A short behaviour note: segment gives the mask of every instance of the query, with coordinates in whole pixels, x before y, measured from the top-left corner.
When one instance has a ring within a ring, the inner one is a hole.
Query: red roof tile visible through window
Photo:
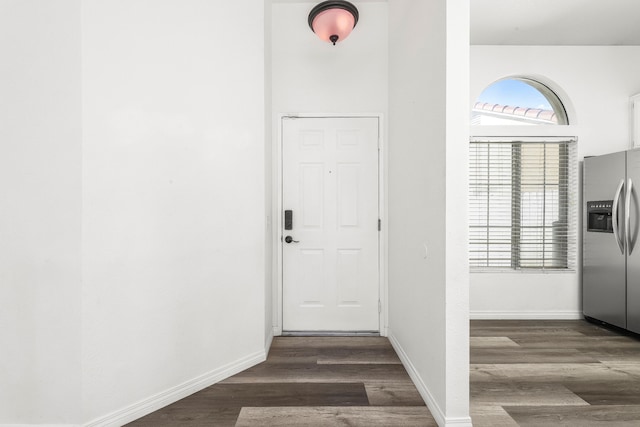
[[[536,121],[557,124],[557,118],[555,112],[551,110],[528,108],[514,106],[476,102],[473,108],[473,110],[479,113],[485,112],[497,114],[501,116],[514,116],[514,118],[523,118],[532,119]]]

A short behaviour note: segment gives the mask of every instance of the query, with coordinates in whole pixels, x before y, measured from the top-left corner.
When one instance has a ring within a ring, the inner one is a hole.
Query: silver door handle
[[[612,212],[612,226],[615,239],[620,249],[622,254],[624,255],[624,241],[622,241],[619,234],[618,227],[617,214],[619,201],[622,189],[623,189],[625,180],[623,178],[619,184],[614,196]]]
[[[628,180],[628,185],[626,189],[625,206],[625,234],[626,238],[627,254],[631,255],[632,250],[631,243],[631,239],[630,216],[630,209],[632,190],[632,181],[630,177]]]

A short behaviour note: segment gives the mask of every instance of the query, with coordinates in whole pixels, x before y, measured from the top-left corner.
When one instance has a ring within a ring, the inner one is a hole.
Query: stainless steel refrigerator
[[[589,157],[584,159],[583,236],[583,314],[588,317],[635,332],[640,334],[640,246],[638,248],[640,176],[640,149],[632,150],[594,157]]]

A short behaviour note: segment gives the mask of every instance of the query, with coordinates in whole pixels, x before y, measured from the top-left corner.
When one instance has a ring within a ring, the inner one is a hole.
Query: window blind
[[[470,190],[469,247],[471,269],[575,269],[576,264],[577,208],[577,165],[575,140],[548,138],[544,140],[502,140],[472,140],[470,144]]]

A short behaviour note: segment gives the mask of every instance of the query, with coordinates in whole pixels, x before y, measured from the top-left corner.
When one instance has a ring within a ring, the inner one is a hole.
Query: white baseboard
[[[268,356],[273,340],[274,336],[273,330],[271,329],[268,333],[267,338],[266,336],[265,347],[264,351],[265,353],[265,361]]]
[[[488,320],[492,319],[499,320],[578,320],[584,318],[582,312],[578,311],[470,311],[470,319],[475,320]]]
[[[142,400],[129,406],[106,415],[84,424],[84,427],[118,427],[135,420],[175,402],[240,372],[266,360],[266,354],[264,349],[257,352],[185,382],[148,398]]]
[[[393,334],[391,330],[388,330],[388,338],[421,396],[429,409],[435,420],[440,427],[448,427],[452,426],[461,427],[472,427],[472,422],[470,417],[459,417],[455,418],[451,417],[447,418],[418,373],[410,359],[398,341]]]
[[[0,424],[0,427],[79,427],[79,425],[77,424]]]
[[[445,426],[448,427],[472,427],[472,421],[471,417],[450,417],[446,419],[446,423]]]

